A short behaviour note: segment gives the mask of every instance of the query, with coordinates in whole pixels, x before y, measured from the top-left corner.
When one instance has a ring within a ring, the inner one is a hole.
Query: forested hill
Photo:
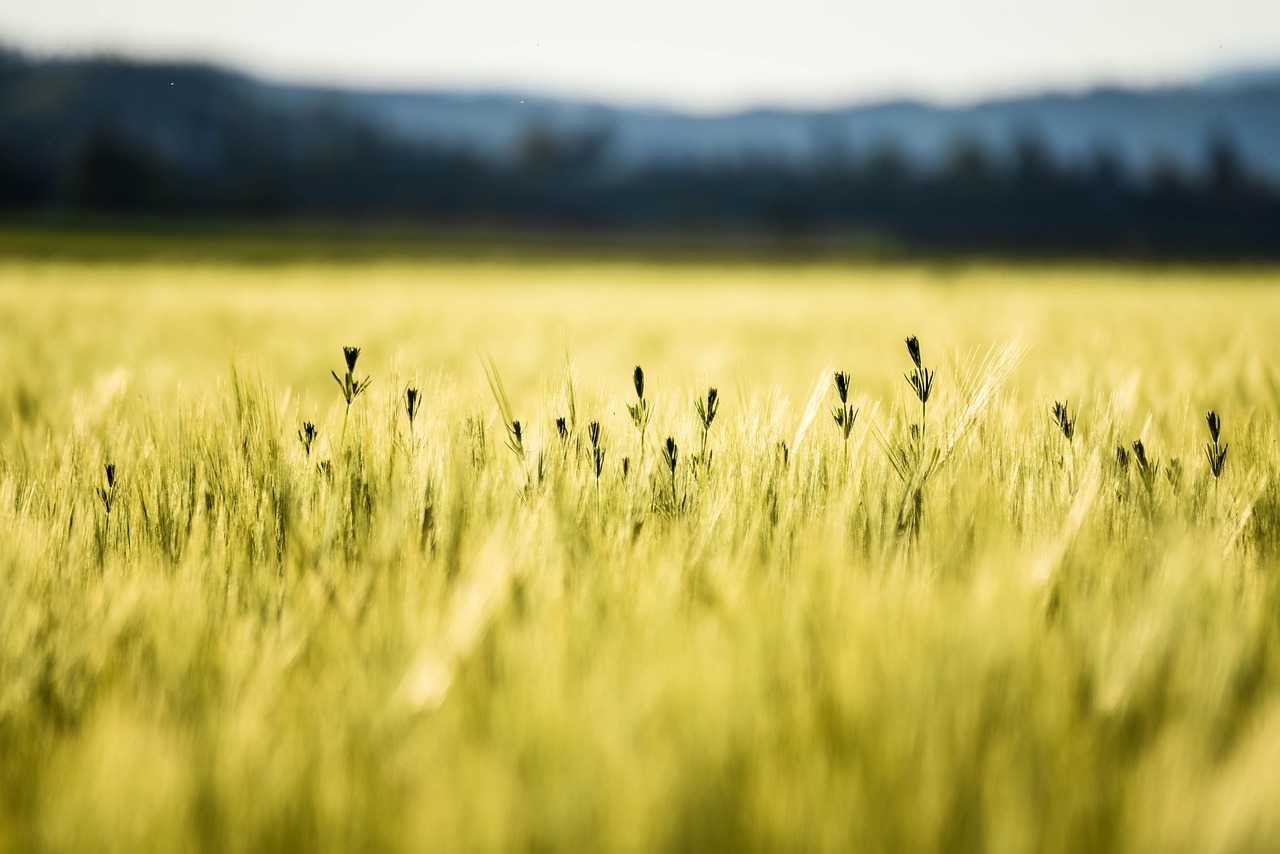
[[[1043,95],[946,108],[908,101],[817,112],[763,110],[706,117],[656,109],[632,109],[513,93],[395,93],[284,86],[208,66],[149,64],[107,59],[43,60],[0,54],[0,207],[25,211],[74,210],[212,215],[401,218],[574,228],[868,231],[908,242],[1091,248],[1147,246],[1254,252],[1277,243],[1277,189],[1280,185],[1280,72],[1218,77],[1180,88]]]

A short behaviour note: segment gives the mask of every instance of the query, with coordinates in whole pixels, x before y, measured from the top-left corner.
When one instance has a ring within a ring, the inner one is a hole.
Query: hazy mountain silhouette
[[[432,94],[265,88],[278,103],[325,105],[409,140],[465,145],[496,156],[518,157],[532,130],[545,129],[561,134],[594,134],[608,137],[608,161],[625,168],[658,162],[683,164],[781,158],[795,164],[829,156],[856,156],[886,145],[896,146],[925,169],[942,161],[957,138],[975,137],[996,153],[1010,154],[1029,135],[1042,140],[1058,160],[1084,162],[1103,149],[1119,158],[1127,169],[1141,174],[1157,160],[1170,159],[1183,169],[1196,170],[1204,166],[1207,141],[1221,135],[1232,137],[1244,162],[1274,178],[1280,178],[1280,72],[1217,76],[1198,85],[1150,90],[1100,89],[1079,94],[1044,94],[948,108],[915,101],[896,101],[823,111],[760,109],[726,115],[698,115],[658,109],[628,109],[521,94]]]
[[[924,248],[1274,257],[1280,245],[1280,74],[1254,72],[1209,78],[1197,85],[1140,91],[1118,89],[1007,99],[954,108],[904,101],[825,111],[756,110],[713,117],[516,94],[370,92],[272,84],[209,66],[94,59],[37,61],[0,54],[0,209],[38,214],[72,212],[132,216],[417,221],[463,226],[640,232],[851,236]]]
[[[698,115],[659,109],[633,109],[519,93],[389,92],[278,85],[208,66],[155,64],[105,59],[32,61],[10,53],[0,60],[0,127],[11,146],[26,147],[38,140],[42,156],[62,156],[88,128],[106,129],[146,143],[179,163],[210,163],[224,150],[262,132],[303,151],[316,141],[307,135],[335,123],[413,145],[464,150],[482,157],[517,161],[539,145],[539,135],[588,141],[600,162],[621,170],[653,165],[747,164],[764,158],[802,165],[823,158],[863,156],[890,145],[920,168],[933,168],[945,160],[958,140],[976,140],[997,157],[1010,156],[1031,137],[1061,163],[1084,163],[1104,151],[1129,173],[1141,175],[1163,161],[1192,172],[1204,168],[1209,141],[1229,136],[1243,164],[1274,179],[1280,178],[1280,69],[1218,75],[1197,85],[1149,90],[1101,89],[1079,94],[1048,94],[989,101],[962,107],[941,107],[909,100],[822,111],[762,109],[726,115]]]

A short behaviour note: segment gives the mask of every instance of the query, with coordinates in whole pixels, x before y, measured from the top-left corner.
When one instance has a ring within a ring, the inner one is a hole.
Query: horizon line
[[[519,98],[637,112],[660,112],[698,118],[719,118],[758,113],[818,114],[895,105],[961,110],[985,105],[1039,98],[1073,98],[1108,92],[1151,93],[1213,87],[1225,78],[1274,75],[1280,83],[1280,59],[1257,60],[1229,63],[1158,80],[1123,80],[1103,77],[1076,84],[1059,83],[993,88],[978,94],[959,96],[886,88],[884,92],[811,102],[786,103],[774,97],[738,101],[719,107],[685,105],[650,97],[615,95],[550,86],[521,87],[506,81],[462,81],[444,85],[426,82],[359,81],[339,76],[278,74],[254,67],[252,63],[209,57],[144,55],[114,48],[54,51],[21,46],[0,37],[0,55],[7,54],[32,63],[114,62],[142,67],[177,67],[202,68],[250,80],[260,85],[358,94],[414,96],[446,95]],[[1226,92],[1246,86],[1223,85]]]

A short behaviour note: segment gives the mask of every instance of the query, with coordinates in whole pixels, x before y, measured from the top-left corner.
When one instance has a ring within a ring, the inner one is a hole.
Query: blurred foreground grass
[[[912,267],[423,261],[273,264],[62,261],[12,257],[0,272],[0,850],[463,850],[1262,851],[1280,846],[1280,344],[1277,272],[990,266]],[[906,334],[918,335],[937,377],[922,453],[911,432],[919,411],[904,381]],[[363,346],[357,373],[373,377],[340,446],[344,409],[329,370],[342,372],[341,345]],[[860,411],[846,461],[831,415],[831,370],[849,370]],[[525,431],[517,458],[476,355],[491,354]],[[709,470],[688,465],[701,439],[692,402],[711,385],[721,390]],[[628,413],[633,365],[643,364],[655,414],[642,450]],[[1208,408],[1221,413],[1230,452],[1221,482],[1212,481],[1202,452]],[[602,421],[605,464],[598,488],[587,457],[586,422]],[[1149,477],[1115,458],[1137,438],[1160,469]],[[1048,419],[1053,400],[1069,400],[1078,435],[1068,443]],[[937,452],[938,466],[901,476],[890,456]],[[670,435],[682,449],[673,491],[658,446]],[[98,494],[106,461],[117,467],[109,522]],[[401,406],[409,383],[425,395],[412,432]],[[320,429],[310,457],[294,436],[304,420]],[[577,428],[562,442],[553,422],[574,412]]]

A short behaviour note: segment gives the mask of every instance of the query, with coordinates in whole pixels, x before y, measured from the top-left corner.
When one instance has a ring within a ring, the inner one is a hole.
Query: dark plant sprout
[[[639,435],[639,463],[643,464],[645,445],[645,437],[646,431],[652,417],[652,410],[645,396],[645,383],[644,372],[638,364],[634,369],[633,376],[633,382],[637,398],[637,402],[628,406],[628,410]]]
[[[1215,411],[1211,410],[1206,413],[1207,427],[1209,431],[1212,443],[1217,443],[1220,437],[1221,423],[1220,419]]]
[[[103,505],[105,514],[103,530],[103,541],[109,531],[112,511],[115,502],[116,492],[116,466],[112,463],[105,463],[104,468],[104,482],[96,488],[97,494]]]
[[[664,463],[669,470],[670,478],[673,507],[677,504],[676,490],[676,474],[678,462],[678,446],[673,437],[668,437],[662,450]]]
[[[104,467],[104,479],[103,484],[97,487],[96,492],[103,505],[109,522],[116,491],[116,468],[114,464],[108,462]]]
[[[705,405],[701,398],[697,400],[695,405],[697,413],[704,429],[704,431],[708,430],[713,423],[718,410],[718,390],[713,387],[708,390]]]
[[[1209,465],[1210,471],[1215,480],[1215,491],[1225,466],[1229,443],[1220,443],[1221,421],[1216,412],[1211,410],[1206,413],[1207,426],[1210,436],[1210,442],[1203,447]]]
[[[842,404],[846,404],[848,400],[848,393],[851,381],[851,377],[847,372],[837,371],[834,375],[833,383],[839,399]]]
[[[597,421],[591,421],[588,426],[588,437],[591,443],[593,464],[596,480],[600,478],[603,468],[605,456],[605,449],[601,447],[600,440],[602,435],[601,424]]]
[[[595,478],[595,484],[597,511],[600,507],[600,480],[604,465],[606,454],[605,448],[601,444],[602,430],[599,421],[591,421],[588,426],[588,436],[591,447],[591,456]]]
[[[1143,442],[1140,439],[1133,442],[1132,446],[1136,463],[1140,470],[1145,469],[1149,467],[1149,463],[1147,459]]]
[[[312,447],[318,435],[318,431],[313,422],[305,421],[298,433],[298,438],[304,449],[306,455],[309,459],[311,453]]]
[[[1149,460],[1142,440],[1135,440],[1132,444],[1134,461],[1141,478],[1149,493],[1154,487],[1155,478],[1159,470],[1159,462],[1153,458]]]
[[[1073,441],[1075,433],[1075,417],[1071,416],[1069,412],[1069,403],[1059,402],[1055,401],[1052,410],[1052,418],[1055,424],[1063,435],[1069,442]]]
[[[695,401],[695,407],[702,429],[701,451],[697,462],[701,465],[704,472],[709,471],[711,462],[708,450],[708,439],[709,431],[718,411],[718,390],[712,386],[708,390],[705,402],[700,398]]]
[[[848,403],[848,395],[851,379],[848,373],[840,371],[835,373],[833,383],[839,401],[832,411],[833,419],[841,433],[843,442],[844,464],[846,470],[848,465],[849,441],[854,424],[860,411]]]
[[[340,388],[346,405],[342,432],[340,440],[340,446],[345,446],[345,436],[351,407],[355,399],[367,389],[371,382],[371,378],[367,377],[360,379],[355,376],[356,363],[361,352],[361,348],[344,346],[343,353],[346,369],[345,375],[341,379],[335,371],[330,372]]]
[[[405,410],[409,421],[411,434],[414,430],[416,416],[421,406],[422,397],[416,387],[411,385],[406,387],[405,396]]]
[[[925,430],[927,403],[931,394],[935,374],[933,370],[923,367],[919,342],[917,336],[909,336],[905,342],[909,355],[914,365],[914,370],[910,373],[904,375],[919,401],[921,406],[920,439],[923,440]]]

